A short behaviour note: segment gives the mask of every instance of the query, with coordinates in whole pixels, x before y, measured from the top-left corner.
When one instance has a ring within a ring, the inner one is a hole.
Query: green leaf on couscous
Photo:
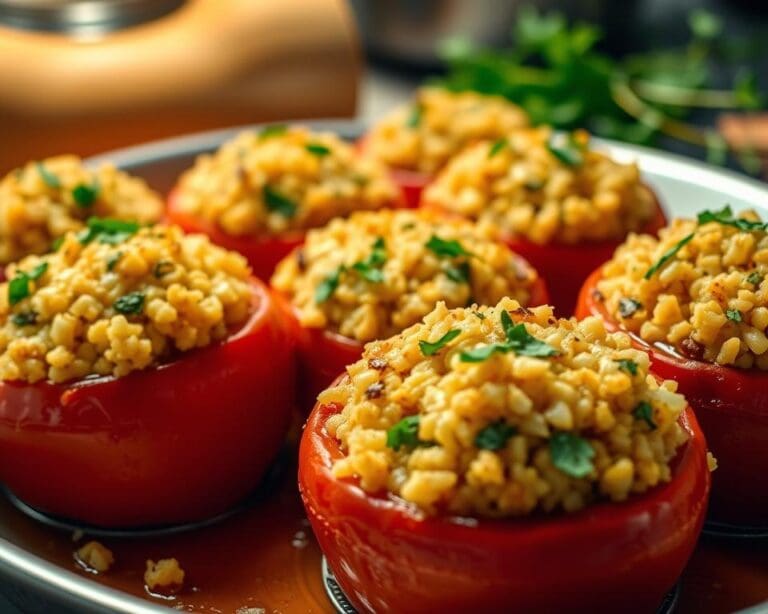
[[[631,298],[624,297],[619,300],[618,307],[619,315],[624,318],[628,318],[632,316],[639,310],[643,308],[643,306],[641,302]]]
[[[462,332],[458,329],[451,329],[435,342],[430,342],[423,340],[419,340],[419,348],[424,356],[431,356],[437,353],[451,341],[457,337]]]
[[[614,362],[618,363],[620,369],[632,375],[637,375],[638,371],[638,364],[634,361],[630,359],[615,359]]]
[[[140,292],[132,292],[118,298],[114,304],[115,311],[125,315],[131,315],[141,313],[144,304],[145,296]]]
[[[411,128],[417,128],[421,124],[423,113],[423,107],[418,103],[413,105],[412,109],[406,121],[406,127]]]
[[[481,345],[471,349],[462,351],[459,356],[460,360],[463,362],[481,362],[486,360],[496,353],[507,353],[513,350],[507,343],[492,343],[494,344]]]
[[[449,267],[445,269],[446,276],[451,280],[457,283],[469,283],[471,270],[470,267],[469,262],[464,262],[454,267]]]
[[[88,244],[97,239],[101,243],[115,245],[123,242],[135,234],[140,228],[140,223],[109,218],[102,218],[92,217],[87,220],[87,227],[78,233],[77,237],[81,244]]]
[[[722,210],[713,212],[708,210],[703,211],[698,214],[697,219],[699,224],[714,222],[725,225],[734,227],[744,232],[760,231],[764,231],[768,230],[768,223],[759,222],[736,217],[735,218],[731,206],[727,204]]]
[[[747,276],[746,281],[751,284],[757,286],[761,284],[764,277],[762,274],[757,271],[754,271]]]
[[[418,434],[420,417],[419,415],[412,415],[404,418],[387,430],[386,441],[386,446],[397,451],[403,446],[413,448],[419,444]]]
[[[375,241],[373,245],[371,254],[365,260],[354,263],[351,268],[357,272],[367,281],[374,283],[380,283],[384,281],[384,275],[381,269],[387,259],[385,239],[378,237]]]
[[[547,357],[557,355],[559,352],[544,342],[534,337],[528,333],[527,329],[523,323],[515,324],[506,310],[501,313],[501,322],[511,349],[518,355],[534,357]]]
[[[444,240],[433,234],[425,246],[438,256],[443,257],[471,256],[471,253],[466,250],[457,240]]]
[[[743,321],[742,313],[738,310],[734,309],[726,309],[726,315],[727,319],[734,322],[739,323]]]
[[[315,291],[315,302],[319,304],[328,300],[332,295],[334,293],[340,282],[340,277],[345,270],[345,266],[341,266],[324,278],[317,287]]]
[[[283,135],[288,130],[287,125],[283,124],[273,124],[264,127],[258,132],[259,139],[266,139],[277,136]]]
[[[49,187],[55,189],[61,188],[61,183],[59,177],[55,174],[48,170],[46,166],[41,162],[37,162],[36,165],[37,170],[44,183]]]
[[[500,420],[486,426],[478,432],[475,438],[475,444],[477,448],[488,450],[498,450],[504,448],[509,438],[515,435],[517,431],[515,427],[508,425],[504,420]]]
[[[37,313],[31,310],[29,311],[25,311],[18,313],[12,315],[11,320],[15,325],[20,327],[33,324],[36,322],[37,317]]]
[[[555,141],[554,137],[547,142],[547,148],[552,155],[565,165],[570,166],[579,166],[584,162],[583,148],[570,137],[564,142],[560,143]]]
[[[100,189],[98,184],[89,185],[80,183],[72,191],[72,195],[75,202],[79,207],[88,208],[92,206],[97,200]]]
[[[492,158],[505,148],[508,144],[508,138],[502,137],[496,141],[490,146],[488,154],[488,158]]]
[[[593,471],[594,467],[592,460],[596,453],[589,442],[575,434],[567,432],[556,432],[550,438],[549,445],[551,458],[555,467],[568,476],[576,478],[583,478]]]
[[[8,298],[10,305],[14,305],[30,295],[30,290],[29,285],[30,281],[39,279],[47,270],[48,266],[48,262],[41,262],[28,273],[21,271],[17,271],[13,279],[10,280],[8,286]]]
[[[175,265],[173,262],[165,260],[159,260],[155,265],[153,269],[153,274],[155,278],[159,279],[171,273],[175,270]]]
[[[119,252],[112,254],[108,257],[106,261],[106,265],[107,271],[112,271],[122,256],[122,252],[117,251]]]
[[[326,146],[318,143],[308,143],[305,147],[308,152],[318,157],[323,157],[331,153],[331,149]]]
[[[286,218],[292,217],[296,214],[297,206],[295,202],[268,185],[264,185],[262,192],[265,205],[269,211],[274,212]]]
[[[695,237],[695,233],[691,233],[683,238],[674,246],[665,252],[656,263],[651,266],[646,272],[644,276],[644,279],[648,280],[662,267],[670,260],[675,257],[678,252]]]
[[[653,419],[653,409],[650,403],[643,401],[637,405],[633,411],[633,416],[638,420],[645,421],[651,430],[655,430],[657,427]]]
[[[482,320],[481,321],[486,319],[486,316],[482,313],[478,311],[472,311],[472,314],[480,320]]]

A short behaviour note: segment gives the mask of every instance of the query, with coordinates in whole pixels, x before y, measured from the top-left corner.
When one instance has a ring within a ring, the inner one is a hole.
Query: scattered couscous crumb
[[[142,179],[128,175],[108,163],[93,169],[87,168],[77,156],[66,155],[29,163],[5,176],[0,182],[0,264],[6,264],[32,254],[42,254],[50,251],[53,242],[66,233],[82,229],[90,216],[109,217],[143,223],[157,222],[163,215],[163,203],[160,195],[150,189]]]
[[[353,146],[331,133],[310,131],[301,127],[269,126],[258,132],[244,132],[212,154],[200,156],[193,167],[182,176],[175,194],[175,206],[184,214],[196,216],[217,226],[227,234],[239,236],[254,236],[304,230],[323,225],[335,217],[345,216],[357,210],[377,209],[399,203],[400,193],[384,166],[371,158],[360,156]]]
[[[114,557],[112,551],[97,541],[90,541],[76,551],[75,556],[77,563],[87,571],[95,573],[104,573],[108,571],[114,563]]]
[[[502,97],[469,92],[454,92],[441,88],[428,87],[419,89],[413,102],[395,110],[375,125],[367,138],[365,150],[391,167],[433,174],[440,170],[448,160],[470,143],[477,140],[499,138],[514,130],[528,125],[528,117],[522,109]]]
[[[687,358],[747,369],[768,370],[768,234],[756,213],[748,212],[736,218],[727,207],[721,212],[704,212],[705,220],[713,215],[721,221],[676,220],[660,232],[658,238],[647,235],[632,235],[616,252],[612,260],[605,264],[597,288],[609,315],[624,328],[651,344],[665,344]]]
[[[211,244],[204,235],[186,235],[177,227],[158,226],[140,229],[138,225],[112,220],[92,220],[84,231],[66,234],[58,251],[44,256],[31,256],[9,267],[9,281],[0,285],[0,380],[63,382],[92,375],[120,376],[173,359],[179,353],[223,340],[250,316],[253,301],[248,264],[242,256]]]
[[[710,472],[714,472],[718,467],[718,463],[716,457],[712,453],[708,451],[706,456],[707,460],[707,464]]]
[[[465,306],[469,303],[494,304],[504,296],[513,297],[523,305],[530,304],[532,289],[539,281],[536,272],[504,244],[494,241],[465,221],[440,221],[429,215],[407,210],[360,212],[345,220],[334,220],[325,228],[309,231],[304,245],[283,260],[272,277],[272,285],[289,298],[298,311],[301,324],[309,328],[324,328],[362,342],[388,337],[419,321],[441,300],[452,307]]]
[[[319,396],[320,403],[340,405],[342,411],[327,420],[328,433],[339,440],[345,456],[333,464],[334,477],[355,479],[369,493],[390,492],[430,514],[445,513],[474,516],[505,517],[561,510],[572,513],[598,500],[621,501],[671,479],[670,463],[689,435],[678,420],[687,403],[672,381],[658,382],[649,372],[649,355],[633,348],[628,334],[607,332],[599,318],[555,320],[550,306],[523,309],[515,300],[503,299],[497,306],[448,310],[442,303],[421,322],[392,338],[367,344],[361,359],[347,368],[348,378]]]
[[[164,594],[174,594],[179,592],[183,586],[185,574],[177,559],[173,558],[161,559],[156,562],[152,560],[146,560],[146,570],[144,574],[144,582],[147,589],[152,592]]]
[[[623,239],[628,232],[640,230],[652,220],[657,212],[656,199],[642,180],[636,164],[622,164],[589,147],[589,135],[581,130],[569,136],[555,135],[548,126],[512,132],[495,141],[488,140],[474,144],[455,157],[424,192],[423,202],[426,206],[461,215],[499,231],[506,236],[521,237],[539,245],[554,242],[566,244]]]

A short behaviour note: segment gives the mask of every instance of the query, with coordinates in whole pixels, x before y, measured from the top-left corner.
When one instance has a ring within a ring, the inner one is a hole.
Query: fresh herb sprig
[[[455,338],[460,335],[461,331],[458,329],[451,329],[437,340],[434,342],[429,342],[425,340],[419,340],[419,348],[424,356],[432,356],[436,354]]]
[[[30,295],[30,282],[38,280],[44,275],[48,268],[48,262],[41,262],[30,271],[28,272],[17,270],[14,277],[9,281],[8,288],[8,300],[10,305],[15,305]]]
[[[559,351],[529,334],[523,323],[515,324],[507,311],[503,310],[500,317],[501,324],[506,336],[506,341],[504,342],[481,345],[471,349],[462,351],[459,358],[463,362],[481,362],[490,358],[493,354],[514,352],[520,356],[541,357],[549,357],[557,355]]]

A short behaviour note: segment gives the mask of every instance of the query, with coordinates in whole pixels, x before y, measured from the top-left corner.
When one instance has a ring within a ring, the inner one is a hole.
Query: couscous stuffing
[[[171,594],[179,592],[183,586],[185,576],[185,572],[181,567],[177,559],[173,558],[161,559],[156,562],[152,560],[146,560],[146,569],[144,575],[144,582],[147,589],[152,592],[163,594]]]
[[[163,204],[159,195],[149,188],[143,180],[120,171],[110,164],[91,169],[85,167],[82,160],[75,156],[68,155],[32,162],[10,173],[0,181],[0,264],[6,264],[31,254],[42,254],[50,251],[55,240],[68,232],[83,228],[88,218],[94,216],[108,217],[145,223],[157,222],[163,214]]]
[[[357,213],[346,220],[333,220],[326,228],[309,231],[305,244],[283,260],[272,278],[272,286],[289,297],[299,313],[300,323],[305,327],[327,329],[362,342],[388,337],[419,321],[441,300],[452,306],[465,306],[473,301],[484,304],[495,303],[504,296],[512,296],[526,306],[531,299],[533,287],[538,281],[536,272],[504,245],[488,238],[466,221],[439,221],[428,215],[408,210]]]
[[[633,348],[628,334],[607,333],[600,318],[554,320],[551,306],[526,309],[512,299],[504,299],[496,306],[449,310],[442,302],[420,323],[392,338],[368,344],[361,359],[347,368],[348,378],[320,395],[319,402],[343,407],[326,421],[328,433],[339,440],[344,455],[331,468],[336,479],[354,479],[369,493],[391,492],[426,513],[506,517],[561,510],[574,512],[597,500],[621,501],[671,479],[670,462],[689,435],[677,420],[687,404],[672,381],[660,383],[649,373],[649,355]]]
[[[559,243],[568,244],[623,239],[628,232],[640,230],[652,220],[657,212],[656,200],[649,188],[642,181],[636,164],[620,164],[604,154],[590,148],[588,133],[581,131],[568,135],[556,135],[547,127],[512,132],[497,139],[476,143],[455,157],[424,192],[423,201],[425,205],[458,214],[500,231],[503,235],[523,238],[536,244]]]
[[[656,237],[632,234],[603,268],[596,295],[602,301],[610,316],[624,328],[652,344],[664,344],[688,358],[746,369],[755,368],[768,371],[768,227],[755,212],[746,212],[737,217],[728,206],[719,211],[700,212],[697,220],[675,220]]]
[[[528,125],[528,118],[523,110],[502,97],[478,94],[473,92],[453,92],[440,88],[427,87],[419,89],[413,102],[395,110],[374,126],[366,142],[366,150],[391,167],[433,174],[440,170],[449,160],[471,142],[482,139],[496,139],[514,130]]]
[[[390,178],[387,169],[375,160],[358,155],[353,146],[331,133],[310,131],[301,127],[269,126],[258,132],[245,132],[224,145],[214,154],[200,156],[193,167],[183,175],[174,196],[179,212],[198,217],[231,235],[252,236],[303,230],[322,225],[335,217],[347,215],[356,210],[376,209],[399,203],[400,191]]]
[[[95,541],[89,541],[75,552],[75,558],[78,564],[87,571],[94,573],[105,573],[114,565],[114,556],[112,551],[99,542]]]
[[[93,218],[82,232],[66,234],[57,252],[44,256],[30,256],[8,268],[9,281],[0,285],[0,380],[49,381],[61,382],[93,375],[122,375],[173,359],[178,353],[222,340],[249,317],[253,306],[248,266],[243,257],[215,246],[203,235],[185,235],[176,227],[139,228],[135,223]]]

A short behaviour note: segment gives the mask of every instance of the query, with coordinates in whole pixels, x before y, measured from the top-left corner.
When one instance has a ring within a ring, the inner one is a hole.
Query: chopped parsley
[[[107,259],[106,263],[107,271],[113,271],[116,265],[122,256],[122,252],[119,251],[110,255]]]
[[[727,319],[734,322],[739,323],[743,321],[742,313],[738,310],[734,309],[726,309],[726,315]]]
[[[341,275],[345,270],[345,266],[341,266],[325,277],[316,288],[314,297],[317,304],[323,303],[329,299],[335,291],[339,284]]]
[[[295,202],[268,185],[264,185],[262,192],[263,198],[265,205],[269,211],[274,212],[286,218],[292,217],[296,214],[297,206]]]
[[[23,311],[12,315],[11,320],[13,324],[20,327],[36,323],[37,316],[38,314],[34,311],[31,310],[27,311]]]
[[[693,239],[695,233],[691,233],[683,238],[675,245],[663,254],[658,261],[649,268],[644,275],[644,279],[648,280],[662,267],[670,260],[675,257],[678,252],[688,243]]]
[[[433,234],[425,246],[439,257],[448,257],[471,256],[471,253],[466,250],[457,240],[443,240]]]
[[[584,161],[583,148],[580,144],[576,142],[572,135],[569,135],[568,139],[563,142],[556,142],[555,137],[558,135],[554,135],[547,143],[547,148],[552,155],[565,165],[570,166],[580,166]]]
[[[263,127],[258,134],[260,140],[268,139],[269,138],[282,135],[287,132],[287,126],[284,124],[274,124]]]
[[[61,188],[61,182],[58,176],[50,171],[42,162],[37,162],[36,165],[37,170],[44,183],[49,187],[55,189]]]
[[[486,316],[482,313],[478,311],[472,311],[472,314],[480,320],[482,320],[481,321],[486,319]]]
[[[98,183],[96,183],[89,185],[81,183],[76,186],[72,191],[72,195],[75,202],[80,208],[89,208],[95,203],[98,197],[100,190]]]
[[[96,239],[101,243],[115,245],[123,242],[132,236],[140,229],[139,223],[109,218],[102,218],[92,217],[87,220],[87,228],[78,233],[77,237],[81,244],[88,244]]]
[[[418,437],[419,423],[420,419],[419,415],[413,415],[404,418],[387,430],[386,446],[397,451],[403,446],[411,448],[415,447],[420,443]]]
[[[159,260],[155,265],[153,269],[153,274],[155,278],[159,279],[171,273],[175,270],[175,265],[173,262],[166,260]]]
[[[618,307],[619,312],[620,316],[624,318],[628,318],[632,316],[639,310],[643,308],[643,304],[635,299],[629,298],[624,297],[619,300]]]
[[[424,356],[431,356],[437,353],[451,341],[457,337],[462,332],[458,329],[451,329],[435,342],[430,342],[423,340],[419,340],[419,348]]]
[[[15,305],[30,295],[29,283],[40,278],[48,269],[48,262],[42,262],[28,273],[18,270],[13,279],[10,280],[8,286],[8,298],[10,305]]]
[[[308,152],[318,157],[323,157],[330,154],[331,150],[327,146],[317,143],[309,143],[304,147]]]
[[[118,298],[113,305],[116,311],[122,314],[129,315],[137,314],[141,312],[143,308],[145,297],[141,292],[136,291],[124,295]]]
[[[618,363],[620,369],[632,375],[637,375],[638,371],[638,364],[634,361],[630,359],[615,359],[614,362]]]
[[[475,438],[475,444],[477,448],[488,450],[498,450],[504,448],[509,438],[516,434],[516,428],[508,424],[503,420],[499,420],[488,425],[479,431]]]
[[[734,227],[744,232],[750,232],[759,230],[764,231],[768,230],[768,223],[748,220],[743,218],[735,217],[730,205],[726,205],[721,211],[712,211],[706,210],[699,213],[696,219],[700,225],[705,223],[716,222],[720,224]]]
[[[503,353],[514,352],[518,355],[536,357],[548,357],[557,355],[558,351],[542,341],[530,335],[523,323],[515,324],[505,309],[500,318],[503,329],[507,338],[506,342],[483,345],[461,352],[460,357],[461,362],[481,362],[487,359],[495,353]]]
[[[505,148],[508,144],[507,138],[503,137],[494,142],[490,147],[488,154],[488,158],[492,158]]]
[[[418,103],[413,105],[412,109],[406,121],[406,127],[411,128],[417,128],[421,123],[423,116],[423,108],[421,104]]]
[[[452,266],[445,269],[446,276],[451,280],[457,283],[469,283],[471,271],[469,262],[463,262],[456,266]]]
[[[757,286],[761,284],[764,277],[762,274],[757,271],[754,271],[747,276],[746,281],[751,284]]]
[[[645,421],[651,430],[655,430],[657,426],[653,419],[653,409],[650,403],[646,401],[641,401],[635,408],[633,411],[633,416],[638,420]]]
[[[365,260],[354,263],[351,268],[367,281],[374,283],[380,283],[384,281],[384,275],[381,268],[387,260],[386,245],[383,237],[378,237],[373,245],[371,254]]]
[[[551,437],[549,443],[550,454],[554,466],[566,475],[576,478],[583,478],[593,471],[594,467],[592,460],[595,455],[595,451],[588,441],[578,435],[568,432],[556,432]]]

